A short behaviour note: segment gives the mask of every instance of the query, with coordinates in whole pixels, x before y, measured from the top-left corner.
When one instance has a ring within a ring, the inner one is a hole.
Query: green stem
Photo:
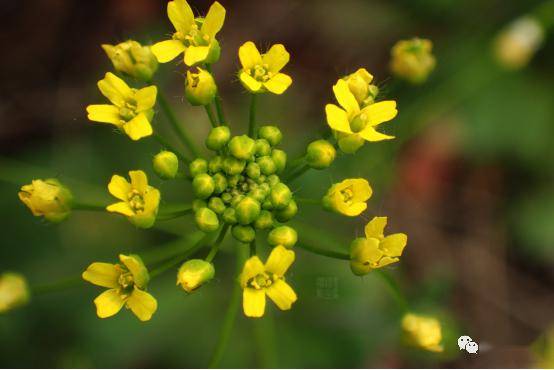
[[[286,183],[287,182],[291,182],[298,178],[312,168],[307,164],[305,164],[293,172],[289,173],[291,174],[285,178]]]
[[[255,256],[257,254],[257,250],[256,241],[255,239],[250,242],[250,256]]]
[[[218,90],[216,94],[215,99],[214,101],[217,113],[218,118],[220,125],[227,125],[226,122],[224,112],[223,113],[222,100]],[[215,76],[213,72],[210,64],[206,64],[205,66],[207,70],[212,76],[215,81]]]
[[[166,210],[161,212],[157,215],[156,220],[160,221],[169,220],[184,216],[185,215],[191,214],[193,212],[192,205],[188,204],[183,206],[179,209],[177,209],[169,211]]]
[[[234,324],[240,305],[241,291],[241,287],[238,281],[238,277],[240,274],[247,256],[247,250],[240,244],[237,249],[237,267],[236,265],[237,273],[237,280],[235,280],[233,289],[229,305],[224,317],[223,323],[218,341],[215,350],[209,363],[209,368],[217,368],[222,358],[230,338]]]
[[[248,135],[252,138],[254,138],[255,127],[256,113],[257,98],[257,94],[251,94],[251,99],[249,113],[249,124]]]
[[[273,314],[271,310],[266,310],[264,317],[257,320],[251,320],[253,327],[256,346],[256,354],[258,357],[259,362],[258,367],[266,369],[271,369],[278,368],[277,345],[275,338],[275,327]]]
[[[176,154],[179,159],[188,165],[191,161],[189,158],[179,151],[166,140],[158,134],[154,132],[153,136],[160,144],[163,147]]]
[[[409,310],[409,306],[405,297],[397,283],[387,272],[380,269],[373,270],[373,272],[379,276],[388,288],[394,298],[397,302],[403,312],[407,312]]]
[[[199,152],[186,131],[182,126],[178,120],[174,112],[170,106],[164,95],[161,91],[158,91],[158,101],[161,108],[164,112],[169,122],[174,130],[182,141],[188,148],[195,157],[200,157]]]
[[[74,210],[93,211],[106,211],[106,205],[93,204],[77,202],[74,202],[72,206],[73,211]]]
[[[294,200],[298,203],[308,204],[317,205],[321,205],[321,199],[316,199],[300,198],[296,198],[295,196]]]
[[[83,282],[81,276],[74,276],[72,277],[66,278],[56,282],[42,285],[33,286],[32,285],[30,289],[33,295],[40,295],[48,293],[56,292],[75,287]]]
[[[220,246],[225,237],[226,234],[229,228],[229,224],[224,224],[220,233],[217,239],[213,245],[208,255],[205,260],[208,262],[212,262],[212,261],[217,253]]]
[[[218,126],[219,126],[213,114],[212,108],[210,104],[206,105],[205,104],[204,108],[207,114],[211,124],[214,128]]]
[[[345,260],[350,260],[350,257],[348,253],[346,253],[338,251],[332,251],[318,248],[303,242],[298,242],[297,245],[300,248],[319,255],[336,259]]]

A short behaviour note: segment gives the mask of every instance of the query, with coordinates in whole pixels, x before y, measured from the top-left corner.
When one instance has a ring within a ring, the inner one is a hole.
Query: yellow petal
[[[110,205],[106,207],[107,212],[118,213],[128,217],[132,216],[135,214],[134,210],[130,207],[128,203],[124,202],[119,202]]]
[[[254,78],[244,71],[240,71],[239,78],[244,87],[249,91],[254,93],[259,92],[262,87],[262,83],[254,79]]]
[[[102,104],[100,105],[90,105],[86,108],[88,115],[88,119],[92,121],[106,123],[110,123],[120,127],[122,123],[119,114],[119,108],[114,105]]]
[[[97,316],[100,318],[105,318],[110,317],[116,314],[120,311],[123,306],[125,302],[120,295],[116,289],[109,289],[104,292],[97,297],[94,301],[97,311]]]
[[[122,271],[116,267],[116,265],[107,263],[95,262],[88,266],[88,268],[83,272],[82,277],[85,280],[91,283],[102,287],[111,288],[115,288],[119,286],[118,281],[119,277]]]
[[[152,52],[160,63],[164,63],[168,62],[172,60],[185,50],[185,47],[181,41],[177,40],[165,40],[167,41],[162,41],[155,44],[150,47]]]
[[[193,66],[198,63],[205,61],[210,51],[210,46],[189,46],[185,51],[184,61],[187,66]]]
[[[156,101],[157,91],[157,86],[148,86],[137,91],[135,95],[135,99],[137,103],[137,112],[141,112],[147,110],[155,106]]]
[[[132,191],[131,185],[125,178],[119,175],[113,175],[108,185],[108,189],[110,193],[115,197],[123,201],[127,201],[128,195]]]
[[[265,270],[274,274],[281,277],[284,275],[295,259],[295,255],[294,251],[288,249],[282,246],[277,246],[272,250],[268,259],[265,265]]]
[[[150,294],[135,287],[131,295],[127,301],[127,305],[131,310],[135,314],[139,320],[143,321],[147,321],[151,319],[152,315],[156,312],[157,308],[157,300]]]
[[[354,115],[359,113],[360,111],[359,105],[354,96],[350,91],[347,84],[344,80],[340,79],[333,87],[334,94],[338,102],[342,108],[344,108],[350,117]]]
[[[241,64],[244,69],[248,69],[252,68],[257,65],[262,64],[262,58],[257,48],[253,42],[249,41],[240,46],[238,54]]]
[[[190,29],[194,22],[194,15],[192,10],[187,1],[183,0],[173,0],[168,3],[167,8],[167,13],[169,18],[175,29],[185,35],[189,33]]]
[[[148,181],[147,176],[145,172],[141,170],[137,170],[133,171],[129,171],[129,175],[131,180],[131,186],[142,194],[144,194],[148,189]]]
[[[293,289],[284,281],[282,279],[278,279],[268,288],[266,289],[266,293],[273,302],[282,310],[289,310],[294,302],[297,300],[297,296]]]
[[[123,129],[130,138],[135,141],[148,136],[152,135],[153,131],[152,127],[145,113],[141,113],[136,116],[130,121],[123,124]]]
[[[206,16],[203,24],[201,30],[204,33],[208,35],[212,38],[220,31],[224,23],[226,11],[224,7],[220,3],[216,1],[211,6]]]
[[[384,122],[390,121],[397,115],[396,102],[394,101],[382,101],[370,105],[363,109],[363,113],[365,113],[369,118],[369,126],[376,126]]]
[[[367,141],[373,142],[385,140],[394,139],[394,136],[390,136],[376,131],[373,127],[368,125],[365,129],[358,133],[358,135]]]
[[[240,276],[240,282],[242,287],[244,288],[249,280],[259,274],[263,273],[265,270],[264,266],[260,259],[256,255],[248,259],[245,263],[242,272]]]
[[[144,198],[145,205],[144,208],[144,213],[151,214],[157,214],[158,209],[161,196],[161,195],[158,189],[154,188],[151,187],[149,191],[145,193]]]
[[[359,201],[364,202],[368,200],[372,195],[372,189],[367,180],[360,178],[362,179],[350,179],[353,191],[353,198],[355,202]]]
[[[278,73],[270,79],[263,83],[264,87],[269,91],[275,94],[281,95],[292,83],[292,78],[287,75],[282,73]]]
[[[355,248],[351,248],[351,260],[367,265],[373,266],[377,264],[381,260],[383,256],[383,252],[379,248],[380,243],[378,239],[372,238],[367,238],[365,239],[361,238],[356,240],[357,243]]]
[[[347,112],[337,106],[333,104],[327,104],[325,108],[326,110],[326,114],[328,125],[333,129],[340,132],[348,133],[352,133],[348,120],[348,116]]]
[[[265,311],[265,294],[264,290],[258,290],[251,288],[245,288],[243,291],[243,310],[245,315],[249,317],[262,317]]]
[[[407,235],[402,233],[396,233],[398,234],[393,234],[386,237],[382,241],[380,245],[381,250],[388,256],[394,257],[398,257],[402,255],[403,250],[407,243]]]
[[[133,94],[129,86],[121,79],[109,71],[106,75],[104,79],[98,82],[98,87],[102,94],[107,98],[115,105],[122,108],[125,104],[125,102],[131,98]]]
[[[137,255],[126,255],[120,254],[119,257],[120,260],[131,273],[133,277],[135,284],[140,288],[144,288],[147,284],[149,280],[149,276],[148,271],[143,262],[141,258]]]
[[[384,257],[380,259],[378,263],[375,267],[375,268],[379,268],[395,263],[399,261],[399,259],[395,257],[391,257],[385,256]]]
[[[275,74],[279,72],[290,60],[290,55],[282,44],[274,44],[267,53],[262,56],[263,63],[268,65],[269,71]]]
[[[387,223],[387,217],[374,217],[365,227],[365,234],[367,238],[371,238],[382,239],[384,236],[384,228],[386,227]]]
[[[344,215],[347,216],[352,217],[360,215],[363,212],[367,209],[367,204],[364,202],[357,202],[359,203],[354,203],[350,205],[347,205],[343,203],[339,203],[337,207],[339,212]]]

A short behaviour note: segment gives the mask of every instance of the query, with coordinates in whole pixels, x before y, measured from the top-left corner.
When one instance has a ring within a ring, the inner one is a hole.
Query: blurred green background
[[[261,123],[280,125],[284,134],[283,146],[294,159],[325,125],[324,105],[333,100],[331,86],[343,75],[365,66],[375,77],[384,97],[398,101],[399,116],[384,126],[397,140],[368,144],[354,156],[342,156],[329,171],[311,171],[291,186],[301,197],[321,196],[333,181],[362,175],[375,187],[366,216],[349,220],[306,204],[293,223],[304,237],[328,248],[347,250],[349,241],[362,233],[366,220],[375,215],[389,215],[389,232],[407,232],[410,240],[400,263],[389,269],[407,293],[410,304],[422,312],[438,315],[443,320],[446,352],[439,355],[403,347],[399,337],[399,308],[382,281],[371,273],[363,278],[352,276],[347,262],[328,259],[299,250],[289,278],[300,298],[291,311],[281,313],[272,304],[263,320],[248,320],[240,314],[221,365],[227,367],[522,367],[533,365],[528,347],[554,320],[554,91],[554,44],[548,37],[528,67],[515,73],[501,70],[491,56],[491,45],[497,32],[510,21],[534,9],[541,1],[461,0],[221,1],[228,11],[221,38],[222,58],[214,68],[233,133],[246,132],[249,99],[235,76],[238,46],[249,39],[264,47],[282,41],[291,53],[291,63],[285,68],[295,81],[284,96],[261,96],[258,116]],[[102,101],[95,84],[112,67],[99,45],[133,38],[146,44],[163,39],[172,29],[165,13],[165,1],[139,0],[86,1],[35,0],[0,3],[2,41],[7,49],[0,61],[0,217],[2,224],[0,271],[21,271],[34,286],[78,275],[93,261],[114,261],[119,252],[151,253],[195,232],[191,217],[164,222],[157,230],[137,230],[122,218],[104,213],[76,212],[63,224],[49,225],[32,216],[17,198],[18,187],[34,178],[58,177],[69,185],[79,199],[109,202],[106,186],[112,174],[143,168],[167,200],[185,202],[193,198],[188,181],[160,182],[151,171],[151,158],[160,146],[149,138],[136,143],[106,127],[86,121],[85,106]],[[174,270],[153,280],[149,288],[160,304],[153,320],[143,325],[127,310],[107,320],[97,319],[92,301],[101,290],[84,282],[73,289],[34,297],[32,304],[0,317],[0,367],[206,367],[215,346],[231,290],[236,245],[229,239],[216,261],[217,279],[190,296],[175,287]],[[426,84],[415,87],[392,79],[388,70],[390,48],[397,40],[417,36],[432,39],[438,66]],[[190,107],[183,97],[184,67],[176,63],[161,64],[156,79],[189,130],[200,143],[210,127],[202,109]],[[482,346],[478,357],[458,351],[456,338],[468,334]],[[172,134],[160,111],[153,125],[168,137]],[[192,7],[204,13],[211,2],[191,1]],[[323,229],[334,236],[321,242]]]

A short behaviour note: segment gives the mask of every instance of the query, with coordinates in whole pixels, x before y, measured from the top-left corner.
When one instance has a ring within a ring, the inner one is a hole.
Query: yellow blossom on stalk
[[[107,206],[107,211],[121,214],[127,217],[131,223],[140,228],[149,228],[154,224],[156,217],[160,200],[160,193],[158,189],[148,185],[148,180],[146,174],[140,170],[135,171],[129,171],[130,183],[123,177],[118,175],[113,175],[108,186],[109,193],[122,201]]]
[[[42,216],[47,220],[51,222],[59,222],[68,217],[71,211],[73,197],[70,191],[56,179],[48,179],[44,180],[36,179],[30,184],[22,186],[18,194],[20,200],[30,209],[34,216]]]
[[[153,75],[156,71],[158,67],[158,63],[156,58],[151,51],[149,46],[143,46],[135,40],[129,40],[115,45],[105,44],[101,45],[116,70],[124,73],[136,79],[146,82],[151,81]]]
[[[289,310],[294,302],[297,300],[297,296],[293,289],[285,282],[284,275],[295,259],[295,253],[282,246],[277,246],[272,251],[264,266],[258,256],[253,256],[246,261],[240,276],[240,283],[243,290],[243,310],[245,315],[249,317],[262,317],[265,311],[266,295],[282,310]]]
[[[368,273],[374,269],[380,268],[399,261],[399,259],[407,243],[407,235],[402,233],[398,233],[385,236],[384,232],[387,222],[387,217],[375,217],[365,226],[365,238],[358,238],[353,241],[350,248],[351,268],[353,273],[357,275],[363,275]]]
[[[402,320],[402,327],[406,340],[412,345],[431,352],[443,352],[443,345],[441,344],[442,338],[442,331],[440,322],[436,318],[418,315],[411,313],[407,313]]]
[[[402,40],[397,42],[393,47],[391,51],[392,58],[390,67],[393,74],[410,82],[415,84],[424,82],[435,67],[436,61],[432,53],[432,42],[427,39],[414,38],[410,40]]]
[[[536,52],[542,44],[544,39],[544,29],[540,22],[531,16],[522,16],[511,23],[503,30],[502,30],[495,40],[494,49],[495,56],[497,60],[504,68],[515,70],[522,68],[527,65]]]
[[[355,179],[347,179],[337,184],[332,185],[323,199],[323,204],[325,208],[347,216],[359,216],[367,207],[366,201],[372,196],[372,189],[367,180],[360,178]]]
[[[136,255],[128,255],[119,254],[120,263],[116,264],[97,262],[91,264],[82,275],[83,279],[95,285],[102,287],[109,288],[101,294],[94,300],[99,318],[105,318],[110,317],[118,313],[124,305],[134,313],[140,321],[149,321],[157,309],[157,302],[155,298],[145,291],[149,278],[148,272],[140,257]]]
[[[155,44],[150,48],[160,63],[166,63],[176,58],[179,54],[184,53],[184,61],[187,66],[193,66],[200,63],[204,63],[213,64],[220,58],[220,47],[218,42],[215,38],[216,34],[220,31],[224,23],[226,11],[224,7],[217,1],[212,4],[205,18],[199,17],[195,18],[192,10],[189,4],[184,0],[173,0],[168,3],[167,8],[167,14],[176,31],[172,36],[171,40],[162,41]]]
[[[156,102],[157,90],[156,86],[149,86],[138,90],[130,88],[124,81],[116,76],[112,73],[108,72],[103,79],[98,82],[98,88],[105,97],[109,99],[112,105],[106,104],[91,105],[87,106],[88,119],[92,121],[112,124],[122,130],[133,140],[138,140],[144,137],[150,136],[153,132],[150,121],[151,121],[154,113],[153,108]]]
[[[267,53],[261,55],[259,51],[253,42],[248,41],[239,48],[239,57],[242,67],[239,73],[239,78],[244,87],[249,91],[253,93],[263,93],[267,91],[277,94],[283,94],[292,83],[292,77],[280,72],[283,67],[290,61],[290,55],[282,44],[276,44],[272,46]]]
[[[326,104],[326,113],[328,125],[338,133],[339,147],[344,151],[348,153],[354,152],[360,147],[358,146],[352,150],[348,147],[348,143],[353,140],[363,143],[363,141],[378,141],[392,139],[395,137],[376,132],[376,127],[380,124],[392,120],[397,114],[396,101],[383,101],[371,104],[362,108],[349,88],[348,82],[341,79],[333,86],[334,95],[340,107],[334,104]]]
[[[26,279],[21,275],[17,273],[5,272],[0,277],[0,314],[11,310],[28,302],[30,297],[28,285]]]
[[[364,107],[373,103],[377,95],[379,90],[377,86],[372,84],[373,76],[364,68],[360,68],[355,72],[342,78],[343,80],[347,82],[349,90],[354,96],[361,107]]]

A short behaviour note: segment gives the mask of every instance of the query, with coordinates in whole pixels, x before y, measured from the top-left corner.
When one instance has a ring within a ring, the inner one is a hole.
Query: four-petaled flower
[[[282,246],[277,246],[272,251],[264,266],[258,256],[253,256],[246,261],[240,276],[240,283],[243,290],[243,310],[245,315],[249,317],[262,317],[265,311],[266,295],[282,310],[289,310],[293,304],[297,299],[296,293],[285,281],[284,275],[295,259],[295,253]]]
[[[332,185],[323,199],[323,204],[325,208],[347,216],[357,216],[363,212],[367,207],[366,201],[372,196],[372,189],[367,180],[360,178],[355,179],[347,179],[337,184]]]
[[[205,18],[199,17],[195,19],[194,14],[189,4],[184,0],[176,0],[168,2],[167,9],[168,16],[176,31],[172,36],[172,39],[159,42],[154,45],[150,48],[160,63],[166,63],[176,58],[179,54],[184,53],[184,61],[187,66],[193,66],[200,63],[212,64],[218,60],[220,55],[220,47],[218,42],[215,37],[222,27],[225,19],[226,10],[218,1],[214,2],[211,6]]]
[[[160,200],[160,193],[158,189],[148,185],[148,180],[146,174],[140,170],[135,171],[129,171],[131,182],[130,184],[124,177],[117,175],[113,175],[108,186],[109,193],[122,201],[107,206],[107,211],[112,212],[119,213],[127,217],[131,223],[140,228],[149,228],[154,224],[156,217]]]
[[[98,286],[104,287],[109,289],[100,294],[94,301],[97,311],[98,318],[105,318],[110,317],[118,313],[124,305],[134,313],[140,321],[149,321],[157,308],[157,302],[155,298],[144,290],[149,280],[149,274],[144,264],[138,255],[128,255],[119,254],[120,263],[116,264],[97,262],[91,264],[82,274],[82,278],[87,281]]]
[[[156,86],[149,86],[139,90],[130,88],[124,81],[116,76],[112,73],[108,72],[103,79],[98,82],[98,88],[105,97],[109,99],[112,105],[106,104],[90,105],[87,107],[88,119],[92,121],[112,124],[121,129],[133,140],[138,140],[144,137],[150,136],[153,132],[150,122],[153,116],[154,112],[153,108],[156,102],[157,90]]]
[[[433,352],[441,352],[445,349],[441,343],[442,339],[442,331],[440,322],[436,318],[432,317],[418,315],[411,313],[407,313],[402,320],[402,327],[404,335],[407,340],[411,345]]]
[[[254,43],[249,40],[239,48],[239,57],[242,67],[239,73],[239,78],[244,87],[252,93],[262,93],[268,91],[277,94],[282,94],[291,85],[292,81],[291,77],[279,71],[290,61],[290,55],[282,44],[276,44],[271,47],[267,53],[261,55]]]
[[[67,218],[71,212],[72,203],[73,197],[69,189],[64,186],[56,179],[48,179],[44,180],[36,179],[31,181],[33,183],[22,186],[18,194],[20,200],[30,209],[34,216],[42,216],[47,220],[51,222],[60,222]]]

